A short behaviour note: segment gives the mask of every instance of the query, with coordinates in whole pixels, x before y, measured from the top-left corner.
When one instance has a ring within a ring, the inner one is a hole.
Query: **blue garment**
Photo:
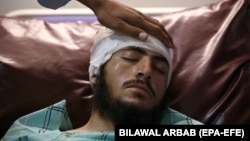
[[[70,0],[38,0],[39,4],[45,7],[53,9],[57,9],[67,4]]]
[[[48,107],[32,113],[22,117],[16,120],[7,132],[2,139],[2,141],[14,141],[18,140],[33,141],[49,141],[53,140],[62,141],[78,141],[82,140],[87,141],[114,141],[115,136],[113,131],[101,132],[76,132],[78,133],[70,132],[65,131],[73,129],[66,107],[66,102],[67,101],[63,100],[53,105]],[[202,125],[202,123],[187,116],[170,108],[167,108],[164,113],[164,116],[161,124],[176,125]]]

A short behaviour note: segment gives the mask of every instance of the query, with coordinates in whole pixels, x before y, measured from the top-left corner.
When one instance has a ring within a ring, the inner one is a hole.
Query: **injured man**
[[[66,107],[67,101],[63,100],[48,107],[24,116],[16,120],[9,129],[2,139],[3,141],[10,140],[24,140],[28,141],[35,140],[35,141],[54,140],[72,141],[77,140],[103,140],[107,140],[111,141],[115,140],[115,125],[150,125],[154,124],[173,125],[202,125],[202,123],[166,106],[166,99],[168,98],[167,89],[170,83],[172,72],[172,57],[171,48],[164,46],[159,40],[152,36],[149,36],[147,41],[141,41],[128,36],[124,34],[106,28],[102,28],[97,33],[95,41],[91,50],[89,73],[90,82],[94,93],[90,118],[86,124],[79,128],[73,129]]]

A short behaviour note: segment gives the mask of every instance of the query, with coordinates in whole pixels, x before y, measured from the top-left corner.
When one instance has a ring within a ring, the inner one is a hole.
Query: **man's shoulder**
[[[65,129],[72,128],[71,122],[69,117],[68,114],[66,106],[66,100],[62,100],[54,104],[39,110],[24,116],[20,118],[15,122],[21,124],[44,129],[48,129],[55,130],[59,128],[62,129],[67,128]],[[46,128],[45,126],[46,124]]]
[[[176,125],[203,125],[203,123],[184,114],[180,112],[169,107],[167,107],[164,111],[163,117],[161,121],[161,124]]]

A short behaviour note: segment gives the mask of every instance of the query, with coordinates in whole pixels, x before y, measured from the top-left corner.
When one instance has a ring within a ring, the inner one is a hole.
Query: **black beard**
[[[108,89],[107,84],[104,78],[105,75],[102,66],[100,74],[96,79],[96,84],[94,87],[93,108],[93,110],[98,111],[102,117],[112,121],[115,125],[122,124],[152,124],[159,123],[161,119],[163,112],[164,107],[165,109],[165,100],[162,100],[162,103],[158,106],[150,110],[144,109],[134,105],[130,103],[126,103],[119,100],[114,99],[110,94]]]

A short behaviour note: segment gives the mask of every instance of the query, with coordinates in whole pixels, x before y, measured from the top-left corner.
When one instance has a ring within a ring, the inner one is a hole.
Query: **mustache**
[[[155,96],[155,92],[151,85],[148,81],[145,81],[141,79],[132,79],[134,80],[129,80],[125,82],[124,82],[123,86],[127,87],[128,86],[135,84],[141,84],[146,85],[149,89],[149,91],[153,94],[151,95]]]

